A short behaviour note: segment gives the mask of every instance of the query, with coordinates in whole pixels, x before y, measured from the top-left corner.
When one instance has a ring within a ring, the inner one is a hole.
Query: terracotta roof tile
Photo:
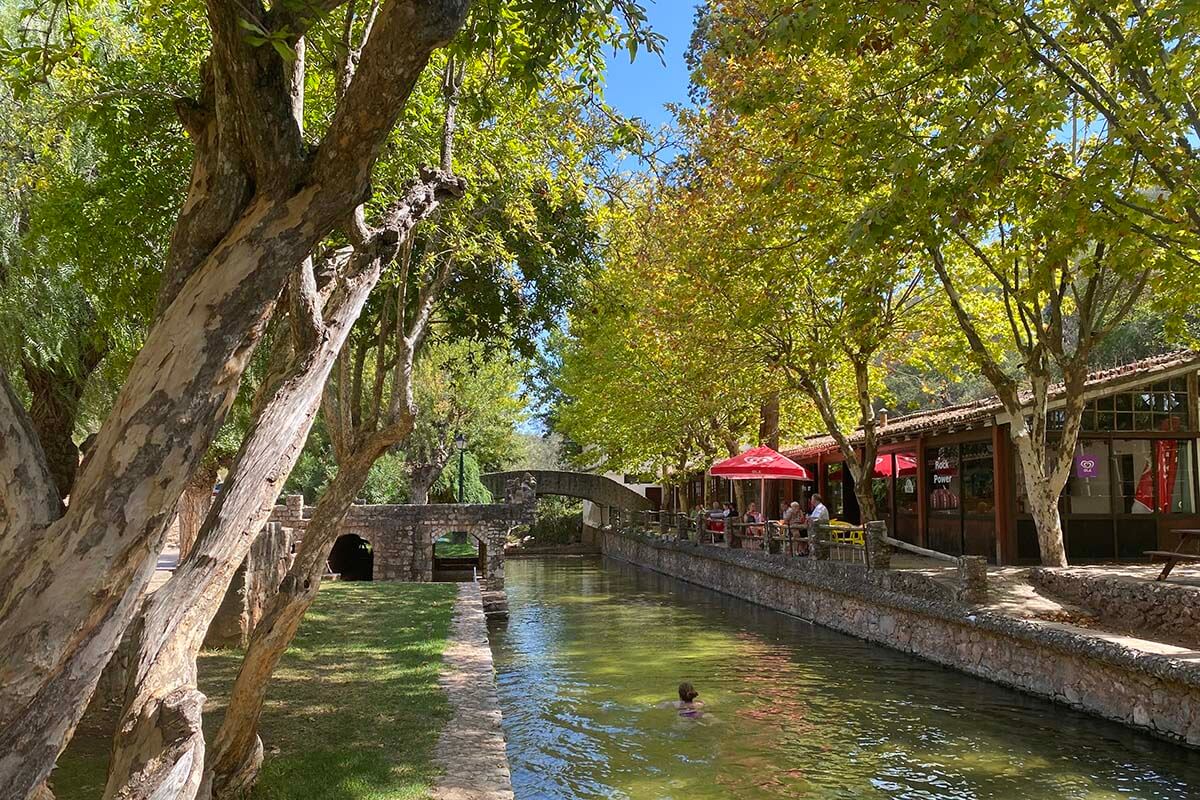
[[[1004,411],[999,398],[994,397],[891,418],[878,432],[883,441],[944,429],[954,429],[983,424],[992,424],[997,413]],[[1086,386],[1088,390],[1129,382],[1144,382],[1162,374],[1188,367],[1200,367],[1200,351],[1180,350],[1114,367],[1094,371],[1088,375]],[[803,444],[781,449],[783,454],[796,461],[801,461],[838,448],[835,441],[829,434],[809,437]],[[1063,388],[1060,383],[1050,389],[1050,400],[1061,399]],[[852,443],[861,441],[861,428],[851,436]],[[1032,398],[1028,391],[1022,397],[1028,403]]]

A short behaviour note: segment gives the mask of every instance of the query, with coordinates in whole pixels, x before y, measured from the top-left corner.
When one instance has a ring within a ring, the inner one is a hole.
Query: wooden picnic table
[[[1144,552],[1151,557],[1152,562],[1163,561],[1165,562],[1162,572],[1155,581],[1164,581],[1178,562],[1200,562],[1200,553],[1188,553],[1184,552],[1185,547],[1194,540],[1200,541],[1200,529],[1178,529],[1173,532],[1180,535],[1180,543],[1174,551],[1163,551],[1155,550]]]

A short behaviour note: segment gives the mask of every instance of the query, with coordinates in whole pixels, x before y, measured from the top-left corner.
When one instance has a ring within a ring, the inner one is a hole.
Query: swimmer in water
[[[684,682],[679,685],[678,689],[679,701],[674,704],[679,711],[679,715],[685,717],[698,717],[702,715],[703,702],[696,700],[699,694],[689,682]]]

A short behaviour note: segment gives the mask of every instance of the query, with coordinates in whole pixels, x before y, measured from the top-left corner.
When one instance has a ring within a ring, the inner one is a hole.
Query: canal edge
[[[1135,651],[1096,636],[1084,636],[1049,625],[1039,625],[960,603],[919,598],[814,572],[799,574],[783,564],[754,559],[750,553],[674,543],[651,542],[614,532],[604,532],[604,556],[678,579],[956,670],[990,682],[1057,703],[1193,749],[1200,749],[1200,664],[1157,654]]]
[[[435,761],[441,771],[431,795],[434,800],[514,800],[495,674],[481,592],[477,582],[459,584],[449,642],[443,654],[443,666],[439,673],[439,683],[451,705],[452,715],[439,736],[435,751]]]

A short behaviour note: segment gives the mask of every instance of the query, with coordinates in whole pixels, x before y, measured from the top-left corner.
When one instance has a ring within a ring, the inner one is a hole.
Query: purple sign
[[[1099,477],[1099,465],[1098,458],[1093,455],[1084,453],[1076,455],[1074,460],[1075,474],[1076,478],[1093,479]]]

